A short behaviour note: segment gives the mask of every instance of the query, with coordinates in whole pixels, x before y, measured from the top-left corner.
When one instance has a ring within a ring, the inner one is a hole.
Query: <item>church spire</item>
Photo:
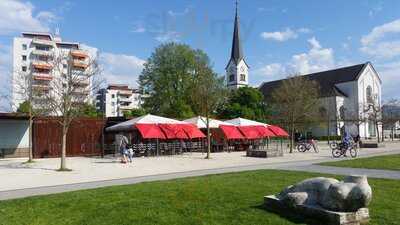
[[[240,38],[239,25],[238,6],[238,0],[236,0],[235,18],[234,27],[233,38],[231,54],[231,59],[233,59],[236,64],[240,62],[243,58],[243,51],[241,42]]]

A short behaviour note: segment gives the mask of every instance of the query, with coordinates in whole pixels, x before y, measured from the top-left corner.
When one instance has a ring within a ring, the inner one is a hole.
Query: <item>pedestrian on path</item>
[[[121,135],[121,138],[119,148],[121,156],[121,163],[127,163],[128,147],[127,149],[129,142],[129,141],[127,137],[123,135]]]

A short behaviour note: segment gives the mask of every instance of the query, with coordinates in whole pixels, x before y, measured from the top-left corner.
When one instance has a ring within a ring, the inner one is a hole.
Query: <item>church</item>
[[[363,138],[370,138],[377,137],[377,132],[381,133],[382,125],[377,125],[372,121],[367,118],[372,104],[377,106],[381,106],[382,82],[378,73],[370,62],[314,73],[300,75],[315,81],[320,85],[320,111],[327,112],[327,125],[315,125],[309,129],[314,136],[332,136],[341,135],[345,130],[354,136],[359,135]],[[236,4],[233,37],[231,55],[226,68],[226,81],[228,89],[236,89],[249,85],[249,66],[246,62],[240,36],[240,28],[237,2]],[[282,79],[263,83],[258,88],[267,100],[275,88],[279,87],[285,79]]]

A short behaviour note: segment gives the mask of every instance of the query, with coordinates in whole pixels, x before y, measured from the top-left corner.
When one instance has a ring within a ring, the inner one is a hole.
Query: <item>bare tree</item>
[[[77,117],[82,114],[85,104],[94,101],[91,97],[99,88],[103,81],[100,77],[100,69],[95,56],[91,56],[85,52],[80,50],[61,50],[56,53],[48,63],[51,68],[52,68],[53,78],[51,82],[50,90],[44,90],[43,99],[48,106],[50,114],[59,118],[57,121],[60,123],[62,129],[61,154],[61,162],[59,170],[64,171],[68,170],[66,163],[66,156],[67,134],[72,121]],[[42,91],[40,86],[37,88]]]
[[[191,89],[191,99],[193,103],[193,107],[197,113],[198,113],[206,118],[201,117],[201,118],[206,125],[207,133],[207,154],[206,159],[210,159],[211,145],[211,139],[209,123],[211,114],[215,113],[217,108],[222,101],[224,101],[226,94],[226,87],[224,84],[224,79],[215,74],[209,65],[200,63],[196,68],[194,73],[195,75],[193,85]]]
[[[379,128],[380,127],[382,126],[382,107],[380,103],[377,100],[373,99],[367,99],[367,102],[361,104],[361,108],[363,113],[363,116],[368,123],[372,122],[373,123],[376,130],[377,139],[378,143],[382,141]]]
[[[272,92],[272,104],[275,112],[273,116],[279,121],[287,126],[290,134],[290,153],[293,153],[294,139],[294,134],[296,130],[303,126],[320,120],[318,119],[320,114],[318,111],[319,107],[319,86],[317,82],[309,80],[306,77],[294,75],[296,76],[291,76],[284,80],[281,85]]]
[[[14,70],[13,74],[13,78],[11,83],[13,91],[13,95],[12,100],[10,97],[10,103],[11,107],[17,109],[17,112],[27,114],[29,126],[28,125],[29,135],[28,158],[27,164],[33,162],[33,136],[32,138],[33,130],[33,121],[35,117],[42,115],[46,115],[49,111],[46,104],[33,104],[41,97],[41,92],[40,92],[33,88],[35,83],[34,76],[34,70],[32,67],[28,69],[27,66],[24,71],[19,68]]]

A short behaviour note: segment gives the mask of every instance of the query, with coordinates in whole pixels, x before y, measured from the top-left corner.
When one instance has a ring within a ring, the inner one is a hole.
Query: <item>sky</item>
[[[137,88],[137,79],[145,62],[157,46],[163,43],[174,41],[187,44],[194,48],[202,49],[209,55],[215,71],[222,75],[230,55],[235,5],[234,0],[134,0],[95,1],[87,0],[34,0],[28,1],[0,0],[0,94],[7,95],[12,62],[11,57],[12,39],[23,31],[45,31],[54,32],[58,28],[64,41],[76,41],[98,50],[103,73],[108,83],[126,83]],[[370,61],[378,72],[383,82],[383,99],[400,98],[400,17],[400,1],[396,0],[351,0],[339,0],[331,1],[309,0],[296,1],[290,0],[240,0],[239,4],[240,28],[246,61],[250,67],[249,79],[252,86],[258,86],[263,82],[282,78],[295,73],[303,74],[356,64]],[[5,105],[5,98],[0,98],[0,107]]]

